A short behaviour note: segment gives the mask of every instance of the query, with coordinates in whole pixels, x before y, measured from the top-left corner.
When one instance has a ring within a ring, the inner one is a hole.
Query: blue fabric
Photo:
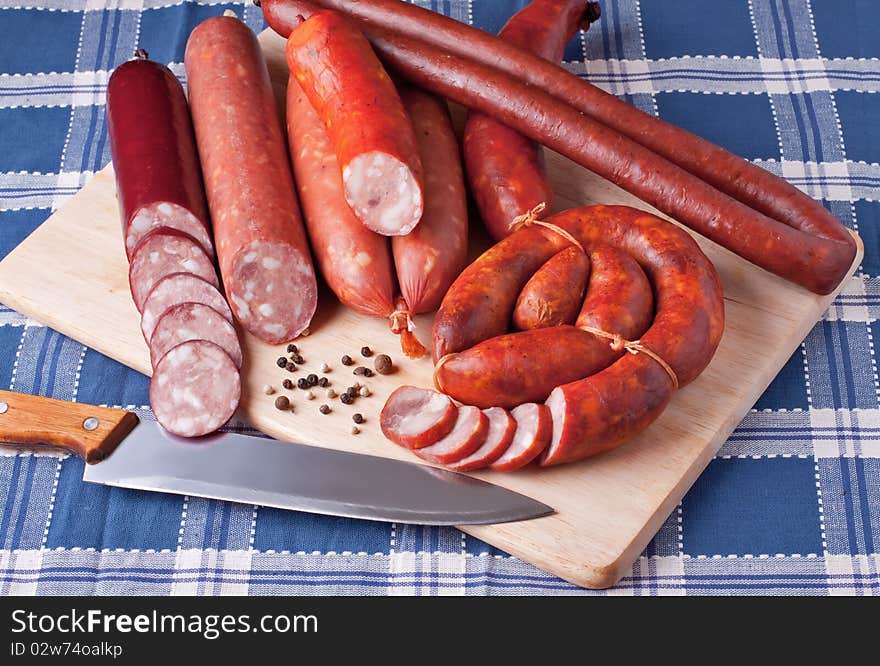
[[[859,271],[762,396],[618,586],[604,594],[879,594],[880,586],[880,393],[875,345],[880,329],[880,62],[880,4],[866,0],[604,0],[602,22],[567,45],[565,66],[635,105],[724,145],[809,192],[863,237],[867,254]],[[589,594],[454,529],[396,525],[299,514],[236,504],[99,487],[81,483],[82,463],[68,456],[0,454],[0,594],[441,594]],[[4,256],[110,160],[103,111],[107,74],[140,44],[181,76],[185,38],[196,23],[231,6],[257,31],[263,27],[261,12],[251,4],[144,0],[108,10],[85,0],[0,0],[0,257]],[[147,378],[4,307],[0,307],[0,388],[149,412]],[[420,4],[495,31],[527,0],[422,0]]]

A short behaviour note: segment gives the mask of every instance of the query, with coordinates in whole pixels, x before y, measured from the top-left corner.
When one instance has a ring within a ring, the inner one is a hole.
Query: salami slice
[[[480,469],[488,466],[500,457],[510,447],[516,428],[516,421],[507,410],[500,407],[493,407],[482,411],[488,419],[488,429],[485,441],[478,449],[468,456],[448,465],[451,469],[462,472]]]
[[[488,428],[488,418],[478,408],[471,406],[461,406],[458,410],[458,416],[451,432],[433,445],[415,450],[416,455],[427,461],[440,464],[447,464],[452,463],[468,456],[481,446],[486,439]]]
[[[129,272],[129,279],[132,295],[137,309],[142,312],[144,304],[153,286],[164,277],[173,273],[186,272],[198,276],[218,288],[219,284],[213,264],[198,242],[185,233],[172,229],[161,228],[153,231],[143,238],[132,255]]]
[[[173,202],[167,201],[158,201],[139,208],[131,217],[126,230],[125,241],[127,253],[130,257],[142,239],[153,230],[160,228],[176,229],[189,235],[194,238],[209,257],[213,260],[214,256],[213,243],[209,229],[206,224],[185,208]]]
[[[229,321],[233,322],[231,311],[224,297],[217,288],[198,276],[188,273],[174,273],[159,280],[153,287],[144,303],[141,321],[141,327],[145,340],[149,343],[156,325],[163,314],[171,308],[182,303],[200,303],[210,307]]]
[[[537,457],[549,444],[553,426],[550,411],[545,404],[527,403],[513,409],[511,413],[516,422],[516,430],[509,448],[503,455],[490,465],[491,469],[498,471],[512,471],[525,466]]]
[[[417,449],[432,445],[451,432],[456,422],[458,409],[448,396],[438,392],[409,386],[402,386],[395,390],[389,397],[380,415],[380,424],[383,434],[391,441],[406,448]]]
[[[234,327],[226,318],[208,306],[200,303],[182,303],[171,308],[159,319],[149,342],[152,363],[154,368],[169,350],[182,343],[191,340],[205,340],[215,343],[230,356],[239,370],[243,361],[241,347]]]
[[[154,368],[150,389],[151,406],[158,421],[167,430],[183,437],[197,437],[213,432],[226,423],[233,415],[239,404],[241,392],[241,382],[239,373],[229,355],[214,343],[204,340],[194,340],[180,344],[169,351]]]

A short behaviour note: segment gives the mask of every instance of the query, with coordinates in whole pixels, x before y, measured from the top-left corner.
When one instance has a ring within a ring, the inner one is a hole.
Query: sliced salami
[[[416,455],[425,460],[439,464],[449,464],[460,460],[468,456],[478,449],[486,440],[488,429],[488,417],[476,407],[470,406],[460,406],[458,410],[458,416],[451,432],[433,445],[415,450]]]
[[[219,284],[213,264],[198,242],[187,234],[173,229],[162,228],[153,231],[143,238],[131,257],[129,276],[131,291],[137,309],[142,312],[147,297],[155,284],[164,277],[173,273],[184,272],[194,274],[219,288]]]
[[[242,350],[234,327],[226,318],[208,306],[200,303],[182,303],[171,308],[159,319],[149,342],[152,363],[154,368],[169,350],[182,343],[191,340],[205,340],[215,343],[230,356],[239,370],[242,364]]]
[[[187,209],[173,202],[167,201],[159,201],[141,207],[131,217],[127,227],[125,241],[127,254],[131,256],[139,243],[147,234],[154,230],[162,227],[176,230],[186,233],[195,239],[210,258],[214,259],[214,251],[212,238],[208,226]]]
[[[194,340],[180,344],[166,353],[154,369],[150,387],[150,400],[153,411],[158,421],[166,430],[184,437],[197,437],[213,432],[226,423],[233,415],[239,404],[241,392],[241,382],[239,372],[229,355],[214,343],[204,340]]]
[[[451,431],[455,425],[459,410],[448,396],[438,392],[409,386],[402,386],[395,390],[389,397],[380,415],[380,424],[383,434],[391,441],[406,448],[417,449],[429,446],[437,442]]]
[[[233,322],[232,313],[224,297],[217,288],[198,276],[188,273],[174,273],[163,278],[154,285],[144,303],[141,321],[141,328],[145,340],[149,343],[156,325],[163,314],[171,308],[182,303],[201,303],[215,310],[231,323]]]
[[[545,404],[527,403],[512,409],[511,414],[516,422],[516,430],[509,448],[500,458],[490,465],[491,469],[498,471],[512,471],[525,466],[537,457],[549,444],[552,432],[552,420],[550,411]]]
[[[488,419],[488,429],[485,441],[478,449],[466,457],[450,464],[451,469],[462,472],[480,469],[488,466],[499,458],[510,447],[516,428],[516,421],[507,410],[500,407],[493,407],[482,411]]]

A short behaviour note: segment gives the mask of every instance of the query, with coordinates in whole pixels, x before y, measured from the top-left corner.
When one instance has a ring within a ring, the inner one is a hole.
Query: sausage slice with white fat
[[[478,408],[471,406],[460,406],[458,410],[458,416],[451,432],[433,445],[415,450],[416,455],[425,460],[439,464],[449,464],[460,460],[468,456],[478,449],[486,440],[489,422],[487,416]]]
[[[502,456],[490,465],[491,469],[498,471],[512,471],[525,466],[537,457],[549,444],[552,432],[552,420],[550,412],[546,405],[533,403],[525,403],[513,409],[511,413],[516,422],[516,429],[510,446]]]
[[[195,340],[180,344],[169,351],[155,367],[150,386],[150,402],[157,419],[166,430],[184,437],[195,437],[211,433],[225,424],[233,415],[239,404],[241,392],[241,384],[239,372],[229,355],[214,343],[203,340]]]
[[[151,290],[144,304],[141,320],[141,329],[145,339],[149,344],[153,331],[160,318],[171,308],[182,303],[201,303],[215,310],[231,323],[233,322],[231,311],[224,297],[217,288],[198,276],[187,273],[176,273],[165,277],[155,284]]]
[[[408,386],[402,386],[395,390],[389,397],[380,415],[380,424],[383,434],[391,441],[406,448],[419,449],[432,445],[451,432],[456,422],[459,410],[449,397],[435,391]]]
[[[198,242],[190,236],[177,230],[163,228],[155,230],[143,238],[132,255],[129,271],[129,279],[132,296],[138,311],[142,312],[148,295],[158,281],[172,273],[187,272],[202,278],[214,286],[219,288],[219,282],[213,264]]]
[[[198,303],[182,303],[168,310],[160,319],[156,326],[149,342],[152,363],[154,368],[169,350],[184,342],[192,340],[205,340],[217,344],[230,356],[239,370],[243,362],[242,351],[235,329],[231,323],[216,311],[205,305]]]

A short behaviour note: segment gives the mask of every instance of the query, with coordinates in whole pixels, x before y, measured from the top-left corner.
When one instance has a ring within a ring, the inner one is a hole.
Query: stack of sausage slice
[[[191,122],[184,91],[170,69],[149,60],[141,50],[134,59],[118,67],[110,79],[107,92],[109,134],[115,169],[126,254],[129,260],[129,281],[133,300],[141,315],[141,330],[149,346],[153,373],[149,396],[156,417],[167,430],[182,436],[199,436],[216,430],[232,416],[240,400],[242,352],[229,307],[220,290],[214,263],[215,254]]]

